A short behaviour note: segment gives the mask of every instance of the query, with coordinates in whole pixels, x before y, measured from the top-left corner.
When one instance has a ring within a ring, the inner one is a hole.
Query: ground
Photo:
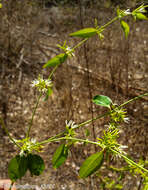
[[[92,105],[90,98],[98,94],[102,94],[110,97],[115,102],[120,104],[129,99],[148,91],[148,71],[147,40],[148,36],[147,31],[147,21],[134,22],[131,20],[126,20],[130,23],[131,31],[128,41],[125,39],[118,22],[104,32],[105,39],[101,41],[96,37],[88,41],[85,47],[78,48],[75,53],[75,57],[60,65],[53,77],[53,95],[45,102],[41,101],[37,110],[31,131],[31,136],[39,141],[46,139],[64,130],[65,126],[65,120],[73,119],[76,123],[80,123],[92,117],[92,111],[94,117],[106,111],[106,109]],[[42,69],[43,64],[52,57],[61,52],[56,46],[57,43],[61,44],[66,40],[70,47],[75,44],[80,40],[68,38],[68,34],[81,28],[83,21],[83,26],[88,27],[92,26],[94,22],[94,18],[98,18],[99,24],[105,23],[115,15],[111,9],[101,8],[86,9],[80,18],[79,7],[55,7],[40,12],[37,18],[40,18],[38,24],[33,16],[28,29],[21,25],[22,21],[18,21],[17,25],[9,26],[13,29],[11,32],[11,41],[9,49],[10,57],[6,57],[7,53],[3,55],[0,70],[1,74],[0,87],[0,114],[3,115],[6,125],[11,134],[17,139],[24,137],[27,127],[38,93],[30,85],[32,80],[38,77],[39,73],[44,75],[45,79],[49,74],[52,69]],[[41,155],[44,159],[46,164],[46,168],[42,176],[30,178],[29,172],[18,184],[42,185],[42,188],[48,185],[48,189],[61,189],[70,190],[75,189],[79,190],[88,189],[98,189],[100,182],[99,178],[94,176],[85,180],[78,179],[78,170],[83,160],[89,155],[95,151],[93,146],[84,147],[82,144],[72,148],[71,155],[63,166],[56,170],[53,169],[51,164],[52,156],[59,143],[60,142],[46,145]],[[119,140],[120,144],[128,145],[127,151],[136,162],[141,156],[147,160],[147,135],[148,97],[143,97],[142,99],[130,104],[126,106],[128,115],[131,121],[128,124],[121,126],[121,134]],[[10,160],[16,153],[13,153],[16,149],[9,140],[4,131],[0,127],[0,178],[8,178],[7,168]],[[124,181],[124,189],[134,190],[140,183],[140,178],[136,179],[127,174]],[[94,123],[96,137],[100,137],[107,122],[105,118]],[[92,124],[85,127],[90,130],[91,134],[89,138],[93,138]],[[104,171],[104,175],[111,177],[116,175],[113,173]],[[81,128],[79,131],[80,137],[85,137]],[[120,166],[121,162],[113,164]],[[1,47],[3,43],[1,38]],[[16,46],[18,45],[18,53]]]

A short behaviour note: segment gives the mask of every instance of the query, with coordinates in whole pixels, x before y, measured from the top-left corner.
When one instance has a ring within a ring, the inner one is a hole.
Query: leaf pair
[[[15,157],[10,160],[8,167],[8,173],[9,177],[13,182],[17,180],[17,179],[21,179],[25,174],[27,171],[28,170],[30,171],[31,175],[37,175],[37,176],[41,174],[45,168],[44,162],[42,158],[38,155],[34,154],[29,154],[27,157],[25,156],[16,155]]]
[[[103,162],[104,158],[104,154],[101,150],[101,152],[96,153],[92,155],[85,160],[80,168],[79,174],[81,178],[85,178],[97,171],[101,166]],[[56,150],[53,156],[52,163],[54,168],[58,168],[59,167],[64,163],[68,156],[68,148],[65,144],[61,144]]]

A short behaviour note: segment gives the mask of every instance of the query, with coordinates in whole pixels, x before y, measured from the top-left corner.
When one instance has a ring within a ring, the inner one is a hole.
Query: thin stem
[[[106,167],[108,168],[107,169],[111,170],[112,171],[120,172],[129,171],[129,168],[126,166],[121,168],[117,168],[111,165]]]
[[[49,140],[53,140],[58,137],[64,135],[64,134],[66,131],[66,130],[50,138],[41,142],[42,143],[43,142],[44,145],[46,142],[52,142]],[[87,124],[91,123],[92,121],[92,119],[89,120],[80,124],[76,127],[74,128],[76,129]],[[101,118],[110,114],[110,112],[108,112],[106,113],[101,115],[95,118],[93,118],[93,122],[94,121],[98,119]]]
[[[142,5],[133,11],[134,12],[138,11],[140,7],[146,9],[144,8],[148,7],[148,5],[146,5],[142,4],[145,6],[142,6]]]
[[[51,140],[61,136],[65,134],[64,133],[67,131],[65,129],[65,131],[58,134],[46,140]]]
[[[118,20],[119,17],[116,17],[110,21],[109,22],[98,29],[98,30],[102,29],[100,30],[104,29],[111,24],[117,20]],[[80,41],[77,45],[72,48],[73,50],[80,46],[88,40],[90,38],[85,38],[84,40]]]
[[[22,147],[18,144],[16,142],[10,134],[7,128],[6,127],[4,122],[2,118],[0,118],[0,122],[3,129],[9,137],[10,140],[19,148],[20,148]]]
[[[105,113],[99,116],[97,116],[97,117],[86,121],[78,125],[76,128],[78,128],[87,124],[91,123],[91,122],[104,117],[110,115],[110,113],[115,112],[113,111],[117,108],[114,109],[111,111]],[[125,102],[117,107],[118,108],[124,107],[126,105],[138,99],[143,97],[144,96],[148,96],[148,93],[144,93],[146,94],[140,95],[138,96]]]
[[[112,111],[108,111],[110,112],[107,112],[94,118],[88,120],[78,125],[76,128],[79,128],[87,124],[91,123],[91,122],[99,119],[109,115]]]
[[[93,144],[100,146],[103,150],[104,148],[100,143],[88,140],[76,138],[70,137],[60,137],[62,138],[52,139],[48,139],[39,143],[38,143],[35,145],[32,146],[36,146],[48,143],[53,142],[55,142],[63,140],[72,140],[82,142]]]
[[[88,140],[81,139],[77,138],[69,137],[60,137],[62,138],[53,139],[49,139],[36,144],[35,146],[41,145],[44,144],[51,142],[54,142],[64,140],[72,140],[82,142],[93,144],[100,146],[103,150],[104,149],[103,145],[100,144],[100,143]],[[148,170],[144,168],[140,165],[136,163],[135,162],[128,158],[124,155],[117,151],[111,148],[110,149],[111,151],[121,156],[125,160],[132,165],[133,165],[139,168],[145,172],[148,173]]]
[[[9,189],[10,190],[12,189],[14,182],[12,181],[10,186]]]
[[[124,106],[138,99],[143,97],[144,96],[148,96],[148,91],[147,93],[140,95],[134,98],[127,101],[119,106],[119,108]]]
[[[98,27],[98,31],[103,31],[101,30],[106,28],[114,22],[119,19],[119,16],[117,16],[111,20],[107,23],[99,28]],[[90,38],[86,38],[80,42],[75,46],[74,45],[73,50],[80,46],[88,40]],[[147,5],[145,6],[142,7],[144,8],[148,7]],[[127,16],[129,15],[125,15],[123,17]],[[138,9],[137,7],[136,11]],[[135,10],[134,9],[134,11],[135,11]]]
[[[114,22],[120,18],[118,16],[114,18],[110,21],[104,25],[100,27],[100,29],[104,29]]]
[[[52,76],[56,70],[58,66],[59,65],[56,65],[51,72],[48,78],[49,79],[51,79]]]
[[[76,127],[74,128],[76,129],[81,127],[92,122],[93,121],[100,119],[109,115],[114,111],[114,109],[111,111],[109,111],[103,114],[96,117],[97,118],[90,119],[80,124]],[[134,98],[129,100],[122,104],[117,107],[120,108],[138,99],[143,97],[144,96],[148,96],[148,93],[144,93],[146,94],[140,95]],[[66,130],[54,136],[49,138],[49,139],[46,140],[41,142],[41,143],[44,142],[49,142],[49,141],[54,139],[60,136],[65,135],[63,134],[67,131]]]
[[[88,38],[83,39],[85,40],[80,41],[77,45],[72,48],[73,50],[80,46],[88,40]]]
[[[40,99],[42,95],[42,92],[40,92],[40,95],[39,95],[34,109],[32,113],[32,115],[28,128],[26,135],[26,138],[30,136],[29,135],[33,122],[34,117],[38,106],[39,104]]]
[[[148,173],[148,170],[144,168],[140,165],[136,163],[130,159],[126,157],[126,156],[115,150],[111,148],[110,149],[111,151],[117,154],[123,158],[124,158],[124,160],[131,164],[132,165],[133,165],[139,168],[145,172]]]

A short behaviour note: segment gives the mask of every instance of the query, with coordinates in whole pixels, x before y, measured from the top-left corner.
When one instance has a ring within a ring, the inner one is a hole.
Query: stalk
[[[31,128],[33,123],[34,117],[39,104],[40,98],[41,100],[42,93],[41,91],[40,95],[39,95],[34,109],[32,115],[28,128],[26,135],[26,138],[28,138],[30,133]]]

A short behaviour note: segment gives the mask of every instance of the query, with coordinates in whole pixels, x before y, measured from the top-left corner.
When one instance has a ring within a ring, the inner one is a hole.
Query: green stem
[[[116,17],[110,21],[106,24],[99,28],[98,31],[104,29],[111,24],[117,20],[118,20],[118,17]],[[84,40],[80,41],[77,45],[72,48],[73,50],[80,46],[88,40],[90,38],[85,38]]]
[[[129,171],[129,168],[127,167],[117,168],[111,165],[106,167],[108,168],[106,169],[112,170],[110,171],[121,172]]]
[[[79,128],[87,124],[91,123],[91,122],[102,118],[106,116],[110,115],[111,112],[114,112],[112,111],[108,111],[110,112],[107,112],[94,118],[88,120],[78,125],[78,126],[74,129]]]
[[[115,150],[111,148],[109,149],[116,154],[118,154],[120,156],[126,161],[132,165],[136,166],[137,167],[147,173],[148,173],[148,170],[144,168],[140,165],[136,163],[130,159],[126,157],[126,156]]]
[[[132,11],[134,12],[138,11],[140,7],[146,9],[144,8],[148,7],[148,5],[142,6],[143,5],[140,6],[136,9]]]
[[[5,125],[5,124],[2,118],[0,118],[0,122],[3,129],[8,136],[11,141],[19,148],[20,148],[22,147],[18,144],[16,142],[12,137],[9,132]]]
[[[81,127],[92,122],[93,121],[100,119],[111,114],[114,110],[114,109],[111,111],[109,111],[103,114],[96,117],[97,118],[90,119],[80,124],[76,127],[74,128],[76,129]],[[120,108],[138,99],[143,97],[144,96],[148,96],[148,93],[144,93],[146,94],[140,95],[134,98],[129,100],[122,104],[117,107]],[[47,142],[56,138],[60,136],[65,135],[63,134],[67,131],[65,129],[65,131],[58,134],[52,137],[51,137],[48,139],[44,141],[43,141],[40,143],[45,142],[47,141]]]
[[[103,114],[99,116],[97,116],[97,117],[86,121],[78,125],[76,128],[78,128],[87,124],[91,123],[91,122],[104,117],[110,115],[110,113],[115,112],[113,111],[117,108],[114,109]],[[124,107],[126,105],[138,99],[143,97],[144,96],[148,96],[148,93],[144,93],[146,94],[140,95],[138,96],[125,102],[117,107],[118,108]]]
[[[118,16],[114,18],[110,21],[104,25],[100,27],[100,29],[104,29],[114,22],[120,18]]]
[[[62,138],[53,139],[49,139],[36,144],[35,146],[37,146],[48,143],[53,142],[61,141],[62,140],[73,140],[75,141],[88,143],[97,145],[100,146],[103,150],[104,148],[104,146],[97,142],[92,141],[83,139],[76,138],[70,137],[60,137]],[[133,165],[139,168],[145,172],[148,173],[148,170],[144,168],[140,165],[136,163],[130,159],[126,157],[126,156],[115,150],[111,148],[109,149],[116,154],[120,155],[123,159],[132,165]]]
[[[107,23],[99,28],[98,27],[98,31],[102,31],[103,30],[113,23],[119,19],[119,16],[117,16],[111,20]],[[88,40],[90,38],[86,38],[80,42],[75,46],[72,48],[73,50],[80,46]],[[147,5],[142,8],[144,8],[148,7]],[[128,16],[129,15],[126,15],[122,17]],[[138,9],[137,7],[136,11]]]
[[[42,95],[42,92],[40,92],[40,95],[39,95],[34,109],[32,113],[32,115],[28,128],[26,135],[26,138],[30,137],[29,136],[30,131],[32,126],[34,117],[38,106],[39,104],[40,99]]]
[[[56,70],[58,66],[59,65],[56,65],[51,72],[48,78],[49,79],[51,79],[52,76]]]
[[[88,40],[88,38],[83,39],[85,40],[80,41],[77,45],[72,48],[73,50],[80,46]]]
[[[138,99],[143,97],[144,96],[148,96],[148,93],[147,93],[140,95],[134,98],[127,101],[119,106],[119,108],[124,106]]]
[[[37,146],[48,143],[53,142],[55,142],[63,140],[72,140],[82,142],[93,144],[100,146],[103,150],[104,149],[103,145],[100,144],[100,143],[88,140],[76,138],[70,137],[60,137],[62,138],[52,139],[48,139],[39,143],[38,143],[35,145],[32,146]]]

